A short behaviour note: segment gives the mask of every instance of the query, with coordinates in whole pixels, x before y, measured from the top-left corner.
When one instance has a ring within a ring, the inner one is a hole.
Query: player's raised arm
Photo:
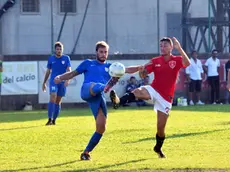
[[[141,66],[142,65],[137,65],[139,66],[132,66],[126,67],[125,73],[132,74],[139,71],[139,70]]]
[[[190,60],[186,53],[185,53],[178,40],[174,37],[172,38],[174,43],[174,48],[177,49],[182,57],[182,62],[185,67],[189,66],[190,64]]]
[[[148,75],[148,74],[152,72],[152,63],[153,65],[152,61],[148,62],[147,64],[143,65],[132,66],[126,67],[126,69],[125,73],[127,73],[131,74],[139,71],[140,76],[144,76],[143,77]]]
[[[56,76],[54,80],[55,83],[57,84],[64,80],[69,80],[73,78],[79,74],[76,70],[68,72],[67,72],[61,75]]]

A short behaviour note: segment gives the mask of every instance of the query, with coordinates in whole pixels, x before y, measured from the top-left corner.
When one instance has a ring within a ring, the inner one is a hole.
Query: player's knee
[[[147,100],[151,98],[146,90],[141,88],[136,88],[138,89],[133,90],[133,94],[134,94],[136,98],[141,98],[139,99]]]
[[[105,132],[106,128],[106,126],[102,124],[98,124],[96,130],[98,133],[103,134]]]
[[[94,96],[96,95],[93,90],[93,88],[95,85],[95,83],[92,83],[90,86],[90,93],[93,97]]]
[[[50,97],[50,102],[56,103],[56,95],[51,94]]]
[[[60,105],[61,103],[62,97],[58,96],[57,97],[55,101],[55,103]]]
[[[139,98],[141,95],[141,91],[139,89],[135,89],[131,92],[135,95],[135,97]]]

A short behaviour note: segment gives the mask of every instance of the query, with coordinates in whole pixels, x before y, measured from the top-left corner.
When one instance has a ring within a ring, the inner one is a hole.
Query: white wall
[[[157,18],[157,0],[108,0],[108,42],[111,48],[110,53],[118,52],[123,53],[155,53],[158,51]],[[40,13],[35,15],[23,14],[20,11],[20,1],[16,1],[16,5],[5,14],[1,20],[2,28],[2,46],[3,54],[7,55],[14,54],[49,54],[51,51],[51,25],[50,0],[40,0]],[[95,43],[100,40],[105,40],[105,0],[91,0],[90,3],[86,19],[79,42],[76,48],[76,54],[90,54],[94,52]],[[77,0],[77,14],[68,16],[64,27],[61,39],[65,46],[65,53],[71,53],[82,21],[87,1],[85,0]],[[160,37],[167,36],[167,26],[166,13],[181,13],[181,0],[160,0]],[[197,1],[192,1],[192,6],[191,10],[192,16],[207,16],[207,11],[206,7],[208,2],[207,0]],[[58,0],[54,0],[54,42],[57,39],[60,27],[63,17],[58,11]],[[206,8],[198,8],[203,5]]]

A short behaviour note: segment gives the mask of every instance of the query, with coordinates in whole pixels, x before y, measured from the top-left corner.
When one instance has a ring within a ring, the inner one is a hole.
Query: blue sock
[[[91,138],[85,150],[86,151],[91,152],[99,142],[102,136],[102,134],[95,132]]]
[[[92,89],[95,94],[101,93],[104,89],[105,88],[105,84],[97,83],[93,86],[93,88]]]
[[[54,119],[55,121],[58,116],[60,112],[61,108],[62,107],[58,104],[55,104],[54,108],[53,121]]]
[[[52,102],[49,102],[48,105],[48,118],[51,119],[53,115],[54,109],[54,105],[56,105]]]

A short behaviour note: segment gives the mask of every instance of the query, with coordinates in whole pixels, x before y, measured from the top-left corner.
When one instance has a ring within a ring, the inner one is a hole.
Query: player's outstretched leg
[[[115,85],[116,85],[117,81],[118,83],[119,77],[112,77],[107,83],[104,89],[105,94],[106,93],[109,92],[110,89]]]
[[[135,93],[126,93],[125,95],[120,98],[118,97],[115,91],[116,90],[111,90],[110,94],[110,98],[113,105],[113,108],[116,109],[120,106],[124,105],[129,101],[135,101],[136,99],[135,95],[133,94]]]

